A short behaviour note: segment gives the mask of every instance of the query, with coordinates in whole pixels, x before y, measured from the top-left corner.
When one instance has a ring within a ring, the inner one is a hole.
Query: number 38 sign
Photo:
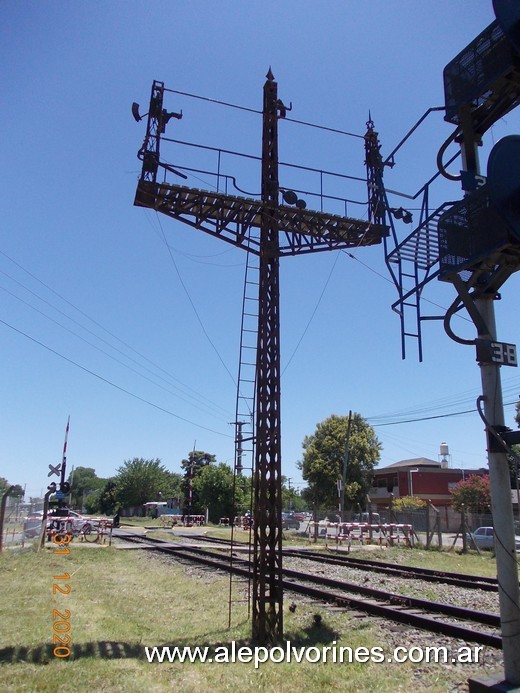
[[[511,344],[482,339],[476,339],[477,359],[480,363],[487,363],[510,366],[518,366],[516,347],[514,344]]]

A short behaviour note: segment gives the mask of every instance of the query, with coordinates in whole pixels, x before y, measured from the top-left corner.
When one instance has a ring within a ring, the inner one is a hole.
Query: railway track
[[[502,641],[499,631],[500,624],[498,615],[473,610],[418,598],[394,594],[357,584],[284,568],[282,582],[284,590],[307,596],[345,608],[351,609],[432,632],[491,647],[501,649]],[[148,550],[156,551],[208,567],[246,577],[250,577],[250,565],[246,559],[234,556],[232,566],[228,556],[213,550],[190,546],[173,546],[162,540],[148,538],[141,535],[126,535],[118,537],[126,541],[141,543]]]
[[[464,574],[437,571],[420,567],[402,566],[364,559],[352,558],[348,556],[323,555],[322,553],[312,551],[287,549],[287,555],[293,556],[326,564],[338,565],[365,570],[408,579],[419,579],[430,582],[448,584],[464,588],[498,592],[498,585],[496,579],[484,576],[471,576]]]
[[[434,583],[441,583],[469,589],[478,589],[493,592],[498,592],[498,584],[496,578],[484,576],[477,576],[451,572],[444,572],[420,567],[404,566],[366,559],[355,558],[350,556],[331,553],[326,554],[308,549],[301,549],[285,548],[283,551],[284,555],[301,558],[306,560],[319,562],[323,564],[338,565],[409,579],[415,578]],[[230,542],[225,539],[216,539],[209,537],[198,536],[196,541],[208,542],[230,546]],[[189,538],[188,535],[178,535],[184,538]]]

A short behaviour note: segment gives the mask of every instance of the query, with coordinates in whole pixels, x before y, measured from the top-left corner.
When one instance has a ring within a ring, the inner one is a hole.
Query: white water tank
[[[449,467],[449,448],[447,444],[445,443],[441,443],[440,446],[440,456],[441,468],[445,469]]]

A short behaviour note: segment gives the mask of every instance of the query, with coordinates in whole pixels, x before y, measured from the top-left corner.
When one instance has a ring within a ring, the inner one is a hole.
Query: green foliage
[[[194,496],[196,492],[198,505],[194,507],[194,512],[203,512],[207,507],[209,512],[209,521],[218,522],[221,517],[231,517],[235,514],[233,502],[233,473],[230,467],[223,462],[217,465],[209,464],[201,468],[198,474],[194,477],[193,484]],[[251,480],[241,476],[236,476],[236,498],[237,514],[239,514],[239,509],[246,506],[247,489]]]
[[[98,489],[91,492],[83,499],[82,505],[85,509],[88,514],[97,514],[101,513],[100,500],[102,490]]]
[[[119,508],[119,503],[117,495],[117,484],[113,479],[109,479],[100,493],[99,500],[99,504],[100,512],[107,515],[113,515]]]
[[[184,507],[188,511],[189,501],[189,478],[195,479],[202,470],[208,465],[215,464],[216,460],[216,456],[206,452],[193,450],[189,453],[188,458],[181,461],[181,466],[184,471],[184,476],[182,482],[182,493],[180,494],[184,499]],[[202,508],[206,507],[198,495],[198,487],[193,484],[192,493],[192,503],[191,512],[195,514],[202,513]]]
[[[106,483],[106,479],[98,478],[94,468],[79,466],[70,473],[68,480],[71,485],[72,502],[71,503],[72,507],[81,509],[84,504],[86,509],[93,503],[93,498],[89,502],[87,506],[87,498],[91,495],[93,491],[101,490]]]
[[[160,459],[146,460],[142,458],[135,458],[126,462],[117,470],[117,475],[114,481],[117,487],[116,496],[118,502],[121,507],[140,506],[146,502],[178,496],[180,492],[180,475],[169,472],[161,463]]]
[[[303,444],[304,452],[302,462],[298,464],[302,470],[304,480],[310,485],[303,495],[305,499],[313,505],[336,505],[338,497],[337,488],[337,481],[342,478],[348,426],[348,416],[333,415],[317,425],[314,435],[305,437]],[[348,461],[346,472],[345,497],[345,507],[364,506],[367,492],[370,487],[372,472],[379,459],[381,446],[373,430],[360,414],[354,413],[351,422]]]
[[[307,503],[300,493],[293,488],[289,488],[285,480],[285,477],[282,476],[282,504],[283,510],[292,511],[302,511],[306,509],[308,504]]]
[[[467,478],[457,483],[455,487],[451,490],[452,496],[452,504],[455,510],[461,511],[463,507],[467,510],[475,512],[488,512],[491,505],[491,499],[489,475],[482,476],[472,475]]]
[[[195,473],[202,468],[207,465],[216,463],[216,456],[203,451],[191,451],[188,456],[188,459],[183,459],[181,462],[181,467],[188,476],[191,466],[193,465]]]
[[[414,496],[404,496],[396,498],[393,502],[392,505],[393,510],[397,512],[404,511],[411,511],[419,509],[424,507],[428,504],[423,500]]]
[[[0,496],[4,495],[11,486],[13,487],[9,495],[14,498],[20,498],[24,496],[24,490],[21,485],[17,484],[13,485],[6,479],[0,476]]]

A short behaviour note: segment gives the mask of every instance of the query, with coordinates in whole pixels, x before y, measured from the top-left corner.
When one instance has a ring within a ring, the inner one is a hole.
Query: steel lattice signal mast
[[[145,140],[139,154],[143,164],[134,204],[155,210],[259,256],[260,260],[259,305],[256,380],[255,472],[253,599],[253,638],[260,643],[280,641],[283,636],[283,623],[281,491],[280,358],[279,263],[282,256],[329,250],[339,250],[381,243],[389,230],[383,224],[315,211],[296,206],[280,204],[280,186],[278,176],[278,120],[285,117],[287,109],[278,98],[276,81],[269,69],[263,95],[262,181],[260,200],[157,182],[157,174],[160,168],[185,178],[186,176],[160,160],[160,138],[170,118],[180,118],[181,114],[167,112],[163,107],[164,83],[153,81]],[[133,108],[135,120],[141,120],[136,103]],[[260,228],[260,236],[249,234],[251,228]]]

